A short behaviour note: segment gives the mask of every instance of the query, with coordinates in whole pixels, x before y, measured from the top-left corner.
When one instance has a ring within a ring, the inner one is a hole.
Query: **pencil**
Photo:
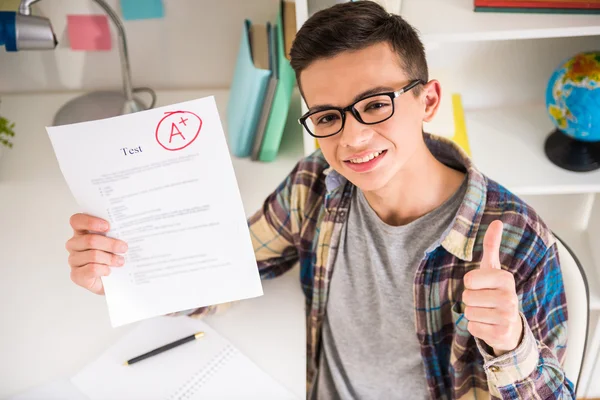
[[[185,337],[174,342],[170,343],[148,352],[136,357],[129,360],[124,363],[125,366],[133,364],[163,352],[195,340],[200,338],[204,336],[204,332],[199,332],[186,337]]]

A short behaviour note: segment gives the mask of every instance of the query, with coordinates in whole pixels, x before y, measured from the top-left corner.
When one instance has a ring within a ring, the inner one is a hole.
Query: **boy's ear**
[[[423,121],[426,122],[430,122],[436,114],[438,110],[442,93],[441,88],[439,81],[435,80],[431,80],[423,86],[421,97],[425,107],[425,111]]]

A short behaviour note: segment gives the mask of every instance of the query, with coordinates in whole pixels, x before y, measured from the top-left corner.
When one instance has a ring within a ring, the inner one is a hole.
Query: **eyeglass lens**
[[[390,117],[393,112],[393,100],[387,95],[379,95],[366,98],[356,103],[354,107],[363,123],[370,124],[374,124],[382,121]],[[307,127],[313,135],[322,137],[332,135],[340,131],[343,126],[343,119],[339,110],[333,109],[328,109],[312,114],[307,118],[306,123]]]

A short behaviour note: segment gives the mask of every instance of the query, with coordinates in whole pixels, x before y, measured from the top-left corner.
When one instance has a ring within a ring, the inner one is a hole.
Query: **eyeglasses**
[[[418,79],[412,81],[407,85],[399,90],[394,92],[379,93],[365,97],[346,107],[342,108],[334,107],[325,109],[310,111],[301,117],[298,122],[305,127],[309,134],[316,138],[323,138],[335,135],[343,130],[345,124],[346,114],[349,111],[361,124],[372,125],[380,123],[392,117],[395,109],[394,104],[394,99],[404,93],[409,91],[419,84],[424,84],[424,81]]]

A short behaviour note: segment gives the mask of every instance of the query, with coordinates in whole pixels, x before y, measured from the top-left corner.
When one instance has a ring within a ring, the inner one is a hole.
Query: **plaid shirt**
[[[468,178],[467,192],[455,218],[443,235],[429,249],[417,269],[413,286],[416,338],[420,344],[430,396],[435,399],[481,399],[491,397],[510,399],[574,399],[574,386],[566,377],[561,366],[565,354],[567,337],[567,311],[565,294],[554,236],[537,214],[519,198],[478,171],[466,154],[451,141],[424,133],[426,144],[436,158],[447,165],[466,171]],[[318,369],[322,327],[334,263],[339,247],[341,232],[348,215],[353,185],[329,167],[321,152],[318,151],[300,161],[284,181],[266,200],[262,208],[248,220],[261,278],[266,279],[280,276],[299,262],[301,281],[306,300],[307,336],[307,390],[309,394]],[[463,276],[469,271],[478,267],[481,259],[483,238],[489,224],[498,218],[504,222],[500,259],[502,267],[514,274],[524,328],[523,340],[515,350],[500,357],[493,357],[490,347],[467,332],[467,322],[462,313]],[[212,308],[195,313],[199,315],[214,312]]]

